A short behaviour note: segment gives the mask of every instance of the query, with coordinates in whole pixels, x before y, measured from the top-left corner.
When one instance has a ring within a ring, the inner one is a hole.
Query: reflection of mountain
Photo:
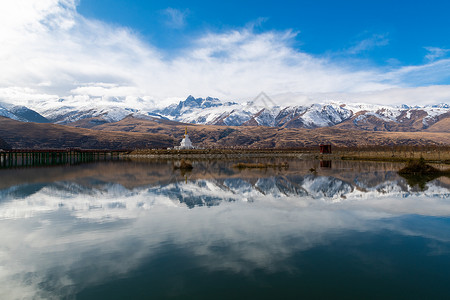
[[[78,211],[100,209],[105,213],[112,209],[120,209],[133,210],[139,208],[148,208],[156,204],[161,203],[192,208],[200,206],[215,206],[227,202],[251,202],[278,199],[289,199],[301,202],[319,200],[326,202],[340,202],[381,197],[400,198],[406,198],[412,196],[450,198],[450,193],[447,187],[436,181],[429,183],[426,191],[420,191],[407,185],[404,180],[392,173],[380,173],[381,180],[365,180],[365,176],[355,176],[353,181],[346,181],[332,176],[304,175],[290,175],[284,176],[278,175],[249,180],[244,178],[196,179],[184,181],[172,181],[155,184],[151,186],[143,186],[130,189],[116,183],[110,183],[92,178],[84,178],[76,182],[62,181],[45,184],[27,184],[15,186],[0,190],[0,197],[4,203],[19,199],[27,199],[29,205],[20,207],[25,210],[55,210],[63,207]]]
[[[30,196],[40,191],[45,185],[43,184],[29,184],[25,185],[19,186],[14,186],[6,189],[0,190],[0,200],[4,200],[13,198],[14,199],[22,199]]]
[[[237,200],[235,193],[224,185],[214,180],[197,180],[184,183],[177,182],[149,189],[149,193],[153,193],[158,196],[166,196],[178,203],[184,204],[191,208],[198,206],[211,206],[218,205],[222,202],[232,202]]]
[[[277,177],[259,178],[253,187],[259,192],[264,195],[269,195],[273,197],[292,196],[296,195],[297,196],[306,196],[307,193],[298,182],[289,181],[287,178],[279,176],[275,176]]]
[[[50,190],[54,193],[60,195],[73,195],[77,194],[84,195],[92,195],[94,191],[93,187],[99,187],[98,191],[107,189],[111,184],[99,181],[89,180],[89,185],[79,184],[64,181],[45,184],[43,183],[39,183],[27,184],[18,186],[14,186],[6,189],[0,190],[0,198],[5,200],[10,199],[24,199],[38,193],[45,188],[44,192]]]

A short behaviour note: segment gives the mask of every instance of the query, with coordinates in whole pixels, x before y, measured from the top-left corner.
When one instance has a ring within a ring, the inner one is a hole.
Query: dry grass
[[[289,166],[290,165],[286,162],[281,163],[277,164],[263,163],[241,163],[243,162],[232,165],[235,168],[241,169],[250,168],[257,168],[261,169],[272,168],[288,168]]]
[[[381,148],[374,147],[370,148],[356,148],[338,149],[333,152],[335,156],[339,156],[343,159],[372,160],[405,162],[411,160],[417,160],[421,158],[428,162],[450,163],[450,147],[446,146],[397,146],[399,147]]]

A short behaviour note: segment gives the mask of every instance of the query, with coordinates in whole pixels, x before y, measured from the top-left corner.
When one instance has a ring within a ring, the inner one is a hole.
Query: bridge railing
[[[130,150],[103,150],[91,149],[69,148],[64,149],[18,149],[0,150],[0,168],[26,167],[35,166],[41,166],[71,164],[75,164],[105,160],[116,160],[120,158],[121,154],[125,154],[130,152]]]

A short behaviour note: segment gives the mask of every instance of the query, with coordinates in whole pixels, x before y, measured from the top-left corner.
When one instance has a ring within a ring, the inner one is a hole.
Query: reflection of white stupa
[[[187,126],[185,129],[185,133],[184,137],[181,142],[180,144],[181,145],[175,148],[179,149],[194,149],[194,147],[187,133]]]

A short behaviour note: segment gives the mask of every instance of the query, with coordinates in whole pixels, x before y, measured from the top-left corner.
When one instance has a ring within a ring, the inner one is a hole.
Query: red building
[[[318,146],[320,147],[320,153],[323,154],[329,154],[333,153],[331,151],[331,144],[322,144]]]

